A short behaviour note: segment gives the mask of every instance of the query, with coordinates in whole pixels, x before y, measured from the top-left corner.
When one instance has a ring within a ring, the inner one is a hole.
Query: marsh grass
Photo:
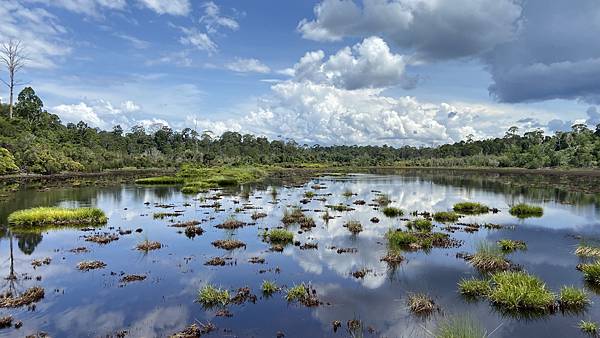
[[[416,314],[421,315],[426,315],[430,314],[434,311],[436,307],[434,301],[430,297],[426,295],[421,293],[413,294],[408,296],[407,303],[410,311]]]
[[[458,284],[459,292],[464,295],[468,297],[478,298],[479,297],[487,297],[491,290],[490,280],[472,278],[470,279],[462,279]]]
[[[600,262],[596,262],[594,263],[581,265],[581,270],[583,274],[585,281],[595,286],[599,286],[600,284]]]
[[[489,207],[483,204],[476,202],[460,202],[462,203],[457,203],[453,206],[453,210],[458,213],[467,214],[473,214],[471,215],[487,213],[489,212]]]
[[[593,243],[581,242],[578,246],[575,251],[575,254],[581,257],[600,257],[600,245]]]
[[[262,293],[266,296],[270,296],[279,291],[280,289],[274,282],[270,281],[264,280],[261,285],[261,287]]]
[[[543,217],[543,208],[538,206],[529,205],[524,203],[523,203],[512,206],[509,211],[510,214],[519,218],[538,217]]]
[[[288,289],[285,298],[288,302],[301,301],[306,295],[309,291],[305,284],[298,284]]]
[[[8,223],[12,225],[21,226],[33,226],[56,225],[71,225],[94,224],[102,224],[106,223],[108,219],[102,210],[98,208],[72,208],[50,207],[37,207],[13,212],[8,217]]]
[[[463,316],[459,316],[446,319],[440,322],[437,326],[432,336],[436,338],[486,338],[490,336],[485,329],[480,326],[479,324],[469,317]]]
[[[356,235],[363,231],[363,229],[362,225],[359,221],[353,220],[346,222],[345,226],[352,234]]]
[[[346,189],[342,194],[343,197],[349,198],[353,196],[354,194],[350,189]]]
[[[493,244],[486,241],[482,241],[477,244],[477,248],[475,253],[469,258],[469,262],[478,270],[484,272],[490,272],[506,270],[510,268],[510,263],[506,259],[502,250],[497,246]]]
[[[245,166],[231,167],[227,166],[206,168],[190,165],[183,165],[178,175],[184,180],[185,184],[181,191],[185,193],[196,193],[208,190],[209,188],[236,186],[240,184],[247,183],[259,180],[266,176],[266,171],[262,168],[254,166]]]
[[[502,239],[497,242],[498,245],[503,252],[508,253],[513,252],[517,250],[524,250],[528,249],[526,243],[522,241],[506,239]]]
[[[456,212],[452,211],[441,211],[443,212],[438,212],[434,213],[433,217],[435,221],[445,223],[453,223],[458,221],[460,216]]]
[[[522,271],[505,271],[496,273],[491,276],[492,285],[492,289],[489,296],[491,302],[505,310],[510,311],[530,311],[534,312],[545,313],[551,310],[555,303],[555,295],[547,289],[545,284],[537,277]]]
[[[432,222],[430,220],[423,218],[418,218],[408,222],[406,226],[407,226],[408,229],[422,231],[428,232],[432,230],[433,226]]]
[[[299,224],[303,228],[311,228],[316,226],[314,220],[310,217],[304,214],[300,207],[294,207],[290,209],[292,210],[286,208],[283,215],[282,219],[282,223],[286,225],[295,224]]]
[[[304,197],[306,198],[310,198],[309,199],[314,197],[315,195],[316,194],[312,191],[307,191],[304,193]]]
[[[599,331],[599,327],[597,323],[596,322],[581,320],[578,326],[581,331],[589,335],[596,336],[598,335]]]
[[[137,184],[146,185],[161,185],[176,184],[180,184],[184,183],[184,179],[180,177],[168,176],[160,176],[158,177],[151,177],[143,178],[135,180],[136,185]]]
[[[382,211],[385,216],[390,217],[396,217],[401,216],[405,213],[400,208],[392,207],[388,207],[390,206],[383,208],[383,210]]]
[[[293,233],[287,230],[283,229],[272,229],[270,230],[265,230],[263,234],[263,238],[266,239],[271,243],[276,244],[288,244],[292,242],[294,237]]]
[[[583,310],[586,306],[590,304],[590,301],[585,291],[581,289],[571,286],[563,286],[560,290],[558,301],[560,306],[562,310],[573,311],[579,311]]]
[[[376,203],[381,206],[386,206],[390,204],[391,202],[389,195],[385,194],[380,194],[375,200]]]
[[[223,306],[227,305],[230,299],[230,295],[228,290],[216,287],[211,284],[207,284],[200,289],[198,293],[197,298],[198,302],[202,304],[205,308],[211,308],[217,306]]]

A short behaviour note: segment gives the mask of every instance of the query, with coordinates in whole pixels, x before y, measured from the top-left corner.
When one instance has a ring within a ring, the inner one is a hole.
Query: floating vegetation
[[[352,220],[343,225],[354,235],[356,235],[363,231],[362,225],[359,221],[353,220]]]
[[[261,289],[263,294],[266,296],[270,296],[280,290],[279,288],[274,282],[270,281],[264,280],[261,285]]]
[[[244,242],[234,239],[227,239],[225,240],[217,240],[212,242],[211,244],[216,247],[219,248],[227,250],[232,250],[244,247],[245,249],[246,245]]]
[[[416,314],[421,315],[428,315],[432,313],[436,308],[434,301],[430,297],[426,295],[421,293],[413,294],[408,296],[407,303],[410,311]]]
[[[483,204],[476,202],[460,202],[462,203],[458,203],[453,206],[453,210],[458,213],[467,214],[479,214],[488,213],[489,211],[489,207]]]
[[[271,243],[280,244],[288,244],[292,242],[294,237],[293,233],[284,229],[273,229],[269,230],[265,230],[263,234],[263,238],[267,240]]]
[[[509,209],[510,214],[519,218],[538,217],[542,217],[543,215],[543,208],[538,206],[529,205],[527,204],[522,203],[513,206]]]
[[[13,308],[30,305],[44,298],[45,293],[43,287],[35,286],[28,289],[20,295],[13,295],[12,293],[8,292],[0,295],[0,308]]]
[[[211,308],[217,306],[224,306],[228,304],[230,300],[230,295],[228,290],[216,287],[211,284],[207,284],[200,289],[198,293],[197,299],[204,307]]]
[[[400,209],[395,207],[388,207],[390,206],[383,208],[383,210],[382,211],[385,216],[390,217],[396,217],[401,216],[404,214],[403,210]]]
[[[226,260],[220,257],[213,257],[204,263],[204,265],[215,266],[223,266],[226,264]]]
[[[435,330],[433,336],[436,338],[486,338],[490,336],[480,325],[469,317],[463,316],[453,317],[440,321]]]
[[[240,228],[246,225],[247,224],[236,219],[232,216],[230,216],[227,220],[222,223],[215,226],[217,228],[222,229],[226,229],[231,230]]]
[[[84,235],[85,241],[87,241],[105,245],[106,244],[110,243],[110,242],[118,240],[120,238],[116,235],[112,234],[95,234],[97,235],[85,236]]]
[[[537,277],[522,271],[503,271],[491,274],[492,289],[489,295],[489,299],[496,305],[505,310],[512,311],[530,311],[538,313],[545,313],[552,310],[555,303],[555,295],[547,289],[545,284]]]
[[[517,250],[526,250],[527,246],[525,242],[517,240],[503,239],[497,242],[498,245],[502,251],[508,253],[513,252]]]
[[[98,260],[93,260],[91,261],[83,261],[78,263],[77,265],[77,269],[83,271],[87,271],[92,270],[105,268],[107,264],[103,262]]]
[[[23,226],[65,225],[103,224],[107,222],[107,218],[102,210],[97,208],[71,208],[49,207],[37,207],[13,212],[8,217],[8,223],[12,225]]]
[[[600,257],[600,246],[593,244],[592,244],[583,243],[579,244],[575,251],[575,254],[582,257]]]
[[[179,177],[167,176],[161,176],[157,177],[153,177],[143,178],[135,180],[136,185],[137,184],[152,185],[169,184],[180,184],[184,183],[184,179]]]
[[[510,263],[506,259],[502,250],[497,246],[491,243],[484,241],[477,243],[477,248],[476,253],[469,257],[468,260],[475,268],[481,271],[486,272],[502,271],[510,268]]]
[[[584,279],[589,283],[595,286],[596,286],[600,285],[600,261],[595,263],[587,264],[581,264],[580,269],[583,273]]]
[[[423,218],[417,218],[407,223],[407,228],[411,230],[425,231],[427,232],[432,230],[433,226],[432,222],[430,220]]]
[[[129,274],[131,275],[126,275],[121,278],[120,282],[123,283],[128,283],[133,282],[146,280],[145,279],[148,277],[145,275]]]
[[[150,241],[146,239],[142,242],[138,244],[137,244],[136,248],[141,251],[145,251],[146,252],[159,249],[162,248],[163,245],[161,243],[154,241]]]
[[[443,212],[438,212],[434,213],[433,218],[435,221],[445,223],[453,223],[458,221],[460,216],[456,212],[450,211],[441,211]]]
[[[599,326],[596,322],[581,320],[578,326],[581,331],[589,335],[596,336],[598,335],[599,331]]]
[[[310,285],[302,284],[296,285],[289,289],[287,291],[285,298],[288,302],[298,302],[308,307],[318,306],[320,303],[316,295],[316,290],[312,289]]]
[[[584,309],[590,302],[589,298],[584,290],[571,286],[563,286],[560,290],[558,301],[559,305],[562,310],[571,311],[580,311]]]
[[[475,298],[480,297],[486,297],[490,294],[491,288],[490,281],[481,279],[472,278],[470,279],[462,279],[458,284],[459,292],[466,296]]]

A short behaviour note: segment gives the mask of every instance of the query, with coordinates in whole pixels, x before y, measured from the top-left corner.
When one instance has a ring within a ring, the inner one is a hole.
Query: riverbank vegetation
[[[101,209],[95,208],[71,208],[49,207],[37,207],[13,212],[8,217],[8,223],[12,225],[21,226],[38,226],[51,225],[102,224],[107,222],[107,217]]]

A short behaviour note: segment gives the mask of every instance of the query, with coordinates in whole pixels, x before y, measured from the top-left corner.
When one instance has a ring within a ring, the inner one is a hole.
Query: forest
[[[102,130],[88,126],[85,122],[63,124],[59,117],[46,111],[42,101],[31,87],[26,87],[19,93],[10,119],[8,104],[0,104],[0,174],[30,173],[41,174],[53,174],[63,172],[95,172],[108,169],[177,167],[188,162],[204,166],[262,164],[288,167],[301,166],[381,166],[472,167],[563,168],[596,168],[600,166],[600,124],[592,130],[583,124],[573,125],[571,131],[556,133],[550,136],[539,130],[528,131],[522,134],[517,127],[511,127],[502,138],[479,140],[468,139],[452,144],[447,144],[435,147],[418,147],[407,145],[403,147],[343,145],[328,146],[299,144],[293,141],[271,140],[253,135],[234,132],[226,132],[218,136],[188,128],[178,131],[165,126],[152,130],[147,130],[142,126],[134,126],[128,131],[117,125],[111,130]]]

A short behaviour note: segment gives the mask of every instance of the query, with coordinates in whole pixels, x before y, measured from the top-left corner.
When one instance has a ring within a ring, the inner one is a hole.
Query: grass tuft
[[[287,230],[283,229],[272,229],[268,231],[264,230],[266,231],[263,233],[263,238],[268,239],[270,243],[283,244],[287,244],[293,242],[294,237],[293,233]]]
[[[581,289],[571,286],[563,286],[560,291],[559,298],[559,303],[560,307],[564,310],[579,311],[585,308],[590,302],[588,297],[585,291]]]
[[[383,208],[383,210],[382,211],[385,216],[390,217],[396,217],[401,216],[404,214],[403,210],[400,209],[395,207],[388,207],[390,206]]]
[[[596,286],[600,285],[600,262],[596,262],[594,263],[581,265],[581,271],[583,272],[584,278],[587,282],[591,284]]]
[[[599,327],[597,323],[596,322],[581,320],[578,326],[579,326],[580,330],[588,335],[597,336],[599,331]]]
[[[544,216],[543,215],[543,208],[538,206],[529,205],[527,204],[522,203],[513,206],[509,209],[510,214],[519,218],[538,217]]]
[[[161,176],[157,177],[153,177],[143,178],[135,180],[136,185],[137,184],[152,185],[169,184],[180,184],[184,183],[184,179],[179,177],[167,176]]]
[[[418,293],[419,294],[412,294],[408,297],[407,304],[411,312],[421,315],[426,315],[432,313],[435,309],[435,304],[433,300],[427,295]]]
[[[522,241],[506,239],[502,239],[497,242],[499,247],[503,252],[508,253],[513,252],[517,250],[524,250],[528,249],[526,243]]]
[[[261,286],[262,291],[264,295],[269,296],[279,291],[279,288],[274,282],[270,281],[264,280]]]
[[[485,280],[472,278],[470,279],[463,279],[458,283],[459,291],[462,294],[469,297],[485,297],[489,295],[491,289],[490,280]]]
[[[354,220],[347,222],[346,225],[345,225],[349,231],[353,234],[356,235],[363,231],[362,225],[359,221]]]
[[[484,338],[488,337],[488,333],[472,319],[468,317],[459,316],[450,318],[443,321],[437,326],[433,336],[436,338]]]
[[[438,212],[434,213],[433,217],[435,221],[445,223],[451,223],[456,222],[458,221],[460,216],[455,212],[451,211],[441,211],[443,212]]]
[[[92,224],[103,224],[107,222],[107,218],[102,210],[97,208],[71,208],[49,207],[37,207],[13,212],[8,217],[8,223],[12,225],[23,226],[63,225]]]
[[[490,301],[508,311],[526,311],[545,312],[551,310],[555,302],[555,295],[547,289],[545,284],[537,277],[522,271],[504,271],[493,274],[491,277],[493,287],[489,295]]]
[[[200,289],[197,297],[199,302],[204,306],[209,308],[216,306],[226,306],[230,299],[229,291],[225,289],[218,288],[210,284],[207,284]]]
[[[433,226],[432,222],[430,220],[423,218],[418,218],[408,222],[407,225],[408,229],[422,231],[428,232],[432,230]]]
[[[506,270],[510,267],[510,263],[506,259],[502,250],[497,246],[491,243],[484,241],[477,243],[477,249],[475,254],[469,258],[469,262],[477,269],[483,272],[489,272]]]
[[[456,212],[464,214],[481,214],[489,212],[489,207],[483,204],[476,202],[460,202],[462,203],[457,203],[453,206],[453,210]]]

